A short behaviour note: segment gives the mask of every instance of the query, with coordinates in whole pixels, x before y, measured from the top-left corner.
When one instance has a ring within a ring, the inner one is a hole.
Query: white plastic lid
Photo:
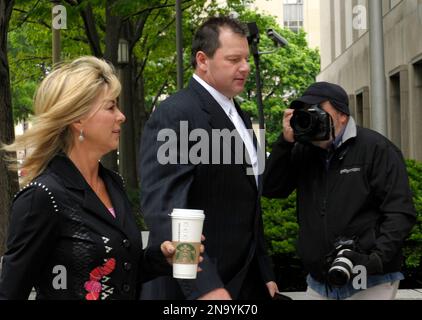
[[[173,210],[170,216],[175,218],[190,219],[204,219],[205,217],[204,211],[203,210],[185,209],[173,209]]]

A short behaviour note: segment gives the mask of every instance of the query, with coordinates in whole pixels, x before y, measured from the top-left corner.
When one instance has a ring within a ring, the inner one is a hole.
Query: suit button
[[[130,290],[130,285],[126,284],[124,284],[122,288],[125,293],[129,292]]]
[[[130,246],[130,241],[128,239],[124,239],[123,241],[123,245],[125,248],[129,248]]]
[[[126,262],[123,264],[124,270],[128,271],[131,270],[132,265],[130,264],[132,263]]]

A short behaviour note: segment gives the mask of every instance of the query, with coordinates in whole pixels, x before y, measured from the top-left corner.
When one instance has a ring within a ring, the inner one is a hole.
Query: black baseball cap
[[[309,87],[304,93],[303,96],[295,100],[291,104],[291,108],[294,109],[298,108],[302,108],[304,104],[311,105],[319,104],[323,102],[328,101],[339,111],[347,115],[350,115],[348,95],[344,89],[338,85],[326,82],[316,82]]]

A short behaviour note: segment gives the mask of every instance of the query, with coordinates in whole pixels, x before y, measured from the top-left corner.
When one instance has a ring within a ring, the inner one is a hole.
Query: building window
[[[370,103],[370,96],[369,87],[366,86],[361,89],[357,92],[356,91],[355,110],[355,119],[358,125],[362,126],[363,127],[370,128],[371,126]]]
[[[284,15],[284,27],[289,29],[294,32],[299,32],[299,30],[303,28],[303,0],[284,0],[284,11],[283,9]]]
[[[390,77],[390,110],[389,114],[390,120],[389,118],[390,126],[390,137],[392,141],[396,146],[400,148],[402,147],[401,140],[401,104],[400,79],[400,73],[396,73]]]
[[[413,126],[414,130],[412,132],[414,136],[413,139],[414,143],[413,144],[414,151],[413,154],[415,159],[422,162],[422,146],[420,142],[422,135],[422,112],[421,108],[422,104],[422,60],[415,63],[414,66],[413,92],[413,101],[412,106],[414,117],[413,122],[414,122]]]
[[[356,94],[356,109],[355,118],[356,122],[359,126],[363,126],[363,92]]]

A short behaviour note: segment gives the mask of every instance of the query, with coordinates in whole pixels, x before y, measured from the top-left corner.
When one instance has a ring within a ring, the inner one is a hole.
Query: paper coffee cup
[[[198,262],[200,253],[201,238],[203,226],[203,222],[205,217],[203,210],[178,209],[174,209],[171,214],[172,224],[172,241],[176,249],[173,258],[173,277],[179,279],[196,279]]]

